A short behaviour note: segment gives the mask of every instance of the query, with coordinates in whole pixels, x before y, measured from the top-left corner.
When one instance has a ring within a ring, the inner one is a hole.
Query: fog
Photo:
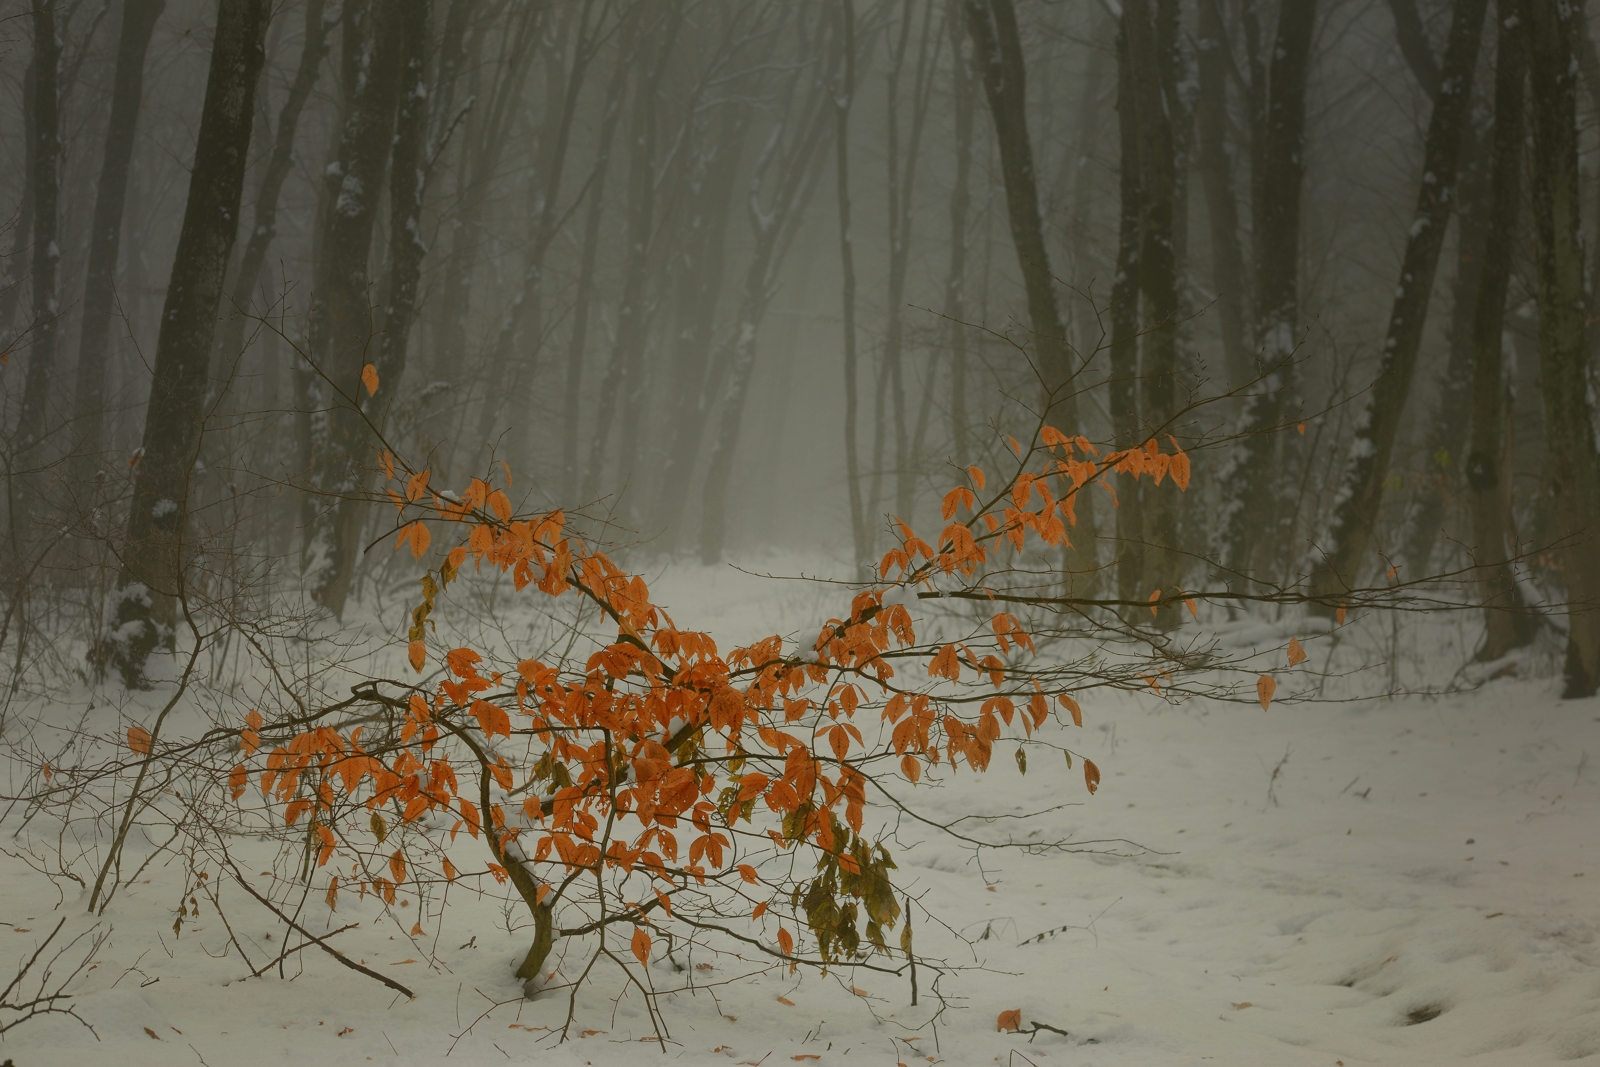
[[[847,30],[837,4],[584,2],[419,5],[423,145],[419,277],[400,376],[384,376],[390,441],[451,486],[503,459],[532,503],[610,515],[645,552],[738,552],[819,546],[846,551],[849,507],[838,152],[844,146],[854,280],[855,453],[870,560],[886,545],[885,511],[928,517],[960,466],[992,458],[1038,407],[1037,348],[1008,218],[999,147],[962,9],[917,2],[860,5]],[[1184,3],[1152,7],[1168,106],[1183,116],[1168,132],[1177,163],[1171,230],[1178,306],[1169,324],[1117,294],[1119,194],[1119,21],[1112,4],[1020,4],[1016,11],[1040,221],[1082,399],[1072,432],[1114,443],[1143,429],[1114,430],[1109,389],[1116,316],[1175,335],[1182,392],[1212,396],[1249,385],[1272,361],[1255,306],[1262,136],[1252,115],[1251,74],[1305,82],[1297,298],[1290,335],[1299,373],[1290,398],[1328,462],[1311,465],[1310,483],[1331,480],[1373,383],[1417,197],[1434,83],[1452,22],[1451,4],[1402,2],[1418,33],[1409,62],[1391,4],[1316,4],[1303,70],[1268,71],[1278,12],[1220,3],[1221,37]],[[299,486],[309,477],[305,378],[326,203],[362,66],[378,60],[384,5],[312,5],[327,34],[303,109],[284,113],[308,46],[305,5],[272,5],[254,101],[241,213],[208,376],[207,451],[194,491],[214,500]],[[216,17],[215,5],[172,0],[153,22],[126,183],[102,410],[84,410],[76,389],[89,248],[113,99],[123,4],[60,3],[58,263],[43,463],[84,448],[84,423],[104,421],[103,448],[75,470],[107,469],[109,511],[143,433],[160,316],[185,205]],[[1465,449],[1433,441],[1454,337],[1470,324],[1471,258],[1453,221],[1440,260],[1396,448],[1376,535],[1398,544],[1430,481],[1458,483]],[[7,18],[0,184],[8,218],[5,307],[12,357],[3,381],[9,425],[15,425],[31,351],[29,151],[30,14],[19,6]],[[1508,326],[1520,441],[1511,459],[1531,504],[1539,470],[1531,277],[1520,269],[1511,286]],[[365,352],[383,335],[394,262],[389,160],[378,158],[364,280],[370,328],[340,344]],[[1479,50],[1462,182],[1481,235],[1495,58],[1492,19]],[[1214,93],[1243,273],[1220,277],[1203,129]],[[254,286],[237,306],[239,259],[263,207],[277,212]],[[1332,495],[1312,486],[1292,523],[1297,567]],[[1221,404],[1182,427],[1194,443],[1226,437],[1242,406]],[[707,524],[705,481],[718,441],[728,450],[722,517]],[[293,154],[274,204],[262,204],[263,182],[288,123]],[[303,532],[293,508],[246,510],[286,545]],[[1246,318],[1230,367],[1221,322],[1230,295]],[[952,199],[963,152],[970,154],[964,225],[952,233]],[[321,355],[334,385],[352,390],[360,364]],[[1222,86],[1205,85],[1199,62],[1214,44],[1222,54]],[[1226,469],[1229,445],[1196,457],[1205,469]],[[966,351],[958,374],[951,333],[959,328]],[[779,230],[763,252],[757,227]]]

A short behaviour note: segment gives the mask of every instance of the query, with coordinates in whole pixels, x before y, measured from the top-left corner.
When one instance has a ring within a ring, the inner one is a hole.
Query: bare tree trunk
[[[32,294],[32,322],[14,462],[25,475],[40,468],[46,459],[40,446],[46,434],[46,420],[61,322],[57,291],[57,270],[60,256],[59,235],[59,161],[61,150],[59,127],[59,85],[61,45],[56,17],[56,0],[33,0],[32,23],[34,36],[33,135],[32,171],[29,177],[33,201]],[[40,515],[40,494],[25,485],[33,479],[25,477],[20,499],[12,500],[13,522],[25,528]]]
[[[472,386],[463,373],[468,357],[468,338],[476,271],[487,224],[484,219],[488,195],[506,146],[512,141],[510,129],[520,110],[522,89],[551,0],[526,0],[511,7],[506,26],[499,29],[499,55],[488,67],[491,80],[487,101],[476,101],[469,118],[460,169],[459,205],[452,223],[453,237],[450,253],[440,283],[439,328],[433,363],[433,380],[451,383],[461,407]],[[453,474],[456,440],[448,419],[442,416],[431,419],[434,484],[445,485]],[[482,26],[474,34],[478,50],[483,51],[489,31]]]
[[[1128,53],[1127,10],[1124,6],[1117,33],[1118,77],[1117,105],[1119,137],[1119,217],[1117,261],[1111,289],[1111,332],[1108,406],[1114,445],[1120,448],[1136,446],[1139,424],[1140,324],[1141,178],[1138,110],[1135,99],[1135,71]],[[1118,599],[1133,600],[1144,594],[1141,499],[1137,492],[1123,492],[1114,513],[1116,527],[1115,568]]]
[[[217,377],[224,377],[223,365],[240,357],[246,331],[245,311],[253,306],[256,288],[264,268],[267,253],[277,234],[277,211],[282,188],[293,167],[295,140],[299,119],[313,91],[329,49],[329,34],[338,17],[339,8],[327,9],[324,0],[306,0],[304,40],[295,76],[279,113],[271,153],[264,167],[254,207],[253,222],[230,293],[230,307],[218,353]]]
[[[1577,25],[1585,17],[1582,3],[1569,0],[1522,0],[1520,11],[1529,46],[1533,136],[1533,206],[1537,233],[1536,272],[1538,282],[1540,374],[1545,410],[1549,484],[1559,525],[1569,621],[1564,697],[1591,697],[1600,687],[1600,457],[1596,456],[1585,341],[1586,318],[1576,114],[1577,73],[1571,48]]]
[[[949,203],[950,251],[945,284],[944,313],[952,357],[950,418],[954,458],[959,465],[972,460],[967,395],[968,358],[965,297],[969,236],[970,189],[977,90],[974,67],[967,46],[968,40],[960,0],[951,0],[954,10],[946,15],[952,47],[952,82],[954,101],[955,151],[955,171]]]
[[[116,667],[128,687],[143,686],[145,661],[154,649],[174,647],[175,598],[183,593],[183,544],[187,527],[190,476],[200,443],[210,354],[225,274],[235,239],[254,110],[254,92],[264,59],[263,43],[268,7],[266,0],[219,0],[213,47],[186,208],[162,315],[142,447],[132,495],[115,616],[102,661]]]
[[[0,278],[0,352],[9,353],[14,339],[11,333],[23,288],[24,251],[28,248],[33,226],[33,179],[35,160],[35,121],[34,88],[36,80],[34,60],[31,56],[22,78],[23,142],[23,188],[12,236],[11,248],[3,262],[3,274]]]
[[[1523,605],[1509,561],[1512,555],[1510,437],[1506,431],[1511,397],[1502,362],[1502,332],[1520,209],[1522,152],[1525,130],[1523,114],[1527,62],[1522,28],[1515,14],[1517,0],[1496,0],[1497,33],[1493,144],[1488,217],[1472,325],[1473,357],[1471,372],[1471,437],[1466,472],[1472,516],[1476,565],[1483,570],[1485,636],[1476,658],[1486,661],[1498,659],[1533,640],[1537,626],[1536,617],[1522,612]]]
[[[912,84],[910,125],[902,160],[899,131],[899,84],[913,20],[912,0],[904,0],[900,31],[888,80],[888,129],[886,166],[889,180],[887,209],[890,232],[888,291],[884,351],[894,393],[896,437],[896,515],[908,523],[914,520],[916,479],[922,460],[914,437],[909,437],[906,412],[906,378],[903,365],[905,292],[914,223],[913,196],[932,84],[931,43],[934,31],[933,4],[926,4]]]
[[[503,319],[489,363],[488,380],[506,385],[489,389],[484,408],[478,449],[481,459],[498,436],[500,411],[508,396],[519,396],[532,385],[543,340],[541,307],[546,256],[562,219],[558,204],[578,101],[594,54],[599,27],[589,25],[594,0],[586,0],[581,7],[572,8],[559,36],[560,43],[549,51],[546,113],[538,141],[538,174],[530,183],[530,241],[523,281]],[[559,60],[572,17],[579,21],[571,59],[564,80]],[[511,433],[521,441],[528,421],[519,403]],[[512,368],[512,356],[521,338],[528,354]],[[519,462],[526,458],[523,448],[512,447]]]
[[[1148,0],[1123,0],[1123,21],[1137,133],[1139,173],[1139,282],[1145,325],[1141,339],[1139,438],[1174,431],[1170,423],[1176,412],[1178,360],[1177,343],[1178,292],[1175,229],[1177,178],[1173,125],[1162,89],[1162,30]],[[1170,594],[1182,580],[1182,557],[1176,553],[1178,496],[1169,491],[1145,491],[1143,486],[1130,486],[1123,496],[1139,495],[1143,538],[1135,550],[1144,554],[1143,583]],[[1163,630],[1178,626],[1181,609],[1174,601],[1155,620]],[[1120,443],[1132,447],[1143,443],[1136,440]]]
[[[397,116],[390,171],[390,255],[386,301],[383,312],[383,332],[374,364],[380,380],[380,393],[362,401],[381,430],[405,379],[410,332],[415,320],[421,269],[427,250],[422,231],[422,218],[428,178],[428,135],[432,117],[427,73],[431,0],[397,0],[395,16],[401,20],[401,68]]]
[[[409,335],[415,316],[418,284],[422,262],[427,250],[422,240],[421,219],[426,180],[424,156],[430,115],[426,73],[431,0],[391,0],[387,17],[396,21],[399,74],[398,98],[390,175],[390,254],[381,335],[376,338],[376,353],[370,340],[364,347],[374,365],[381,386],[376,394],[352,387],[352,396],[372,425],[383,431],[404,379]],[[359,452],[349,457],[356,489],[338,498],[332,523],[346,559],[345,593],[354,573],[356,540],[372,505],[363,492],[371,482]],[[365,436],[362,425],[352,427],[356,441]],[[376,60],[367,77],[380,77]]]
[[[1460,141],[1468,116],[1487,0],[1454,0],[1450,37],[1424,147],[1423,174],[1413,221],[1407,239],[1396,296],[1371,401],[1356,426],[1350,462],[1340,482],[1338,505],[1327,555],[1312,572],[1312,591],[1323,599],[1317,609],[1331,614],[1341,591],[1355,583],[1376,522],[1391,454],[1409,393],[1445,231],[1454,204]]]
[[[844,448],[855,565],[858,572],[871,575],[873,536],[863,499],[858,444],[859,395],[856,308],[857,283],[853,242],[849,166],[849,120],[855,88],[856,46],[854,0],[839,0],[840,33],[843,57],[840,85],[834,90],[836,187],[839,233],[845,403]]]
[[[1446,517],[1447,501],[1455,496],[1470,425],[1472,367],[1474,356],[1473,323],[1485,249],[1488,176],[1478,157],[1482,150],[1473,124],[1469,121],[1462,148],[1463,173],[1458,189],[1456,273],[1452,283],[1452,307],[1448,352],[1443,373],[1439,375],[1438,394],[1428,418],[1429,431],[1424,447],[1427,474],[1411,505],[1405,559],[1416,575],[1431,573],[1431,560]]]
[[[1275,526],[1262,518],[1288,509],[1264,509],[1264,502],[1271,498],[1278,469],[1279,435],[1292,400],[1296,377],[1293,357],[1298,329],[1298,283],[1300,208],[1304,171],[1305,94],[1316,0],[1286,3],[1281,10],[1269,65],[1261,60],[1254,0],[1245,0],[1244,21],[1250,60],[1251,176],[1256,298],[1256,334],[1265,375],[1245,407],[1240,428],[1244,436],[1225,475],[1221,521],[1226,524],[1221,555],[1230,578],[1236,583],[1254,572],[1255,547]]]
[[[336,617],[342,614],[353,574],[362,509],[342,506],[349,496],[363,491],[372,459],[361,446],[370,437],[361,412],[362,370],[379,352],[373,321],[369,258],[381,187],[391,152],[397,105],[405,22],[397,0],[375,0],[345,28],[359,35],[356,88],[340,140],[336,164],[327,177],[333,207],[328,215],[322,271],[312,298],[309,358],[322,374],[315,391],[321,398],[318,407],[326,412],[323,432],[317,440],[312,475],[319,506],[308,531],[302,569],[313,595]]]
[[[631,67],[637,14],[632,14],[625,21],[612,78],[608,88],[599,132],[596,158],[591,174],[583,242],[572,314],[573,324],[568,347],[563,403],[563,445],[564,497],[574,500],[581,486],[588,481],[578,459],[582,374],[594,286],[597,255],[604,209],[604,194],[610,167],[612,146],[621,114],[621,105]]]
[[[1026,111],[1025,67],[1012,0],[964,0],[967,26],[974,43],[974,61],[980,73],[997,136],[1011,234],[1025,286],[1039,369],[1046,397],[1047,414],[1075,430],[1079,424],[1075,379],[1080,366],[1068,347],[1056,297],[1042,227]],[[1077,521],[1066,569],[1080,594],[1097,580],[1095,519],[1091,497],[1082,493],[1075,502]]]
[[[1452,286],[1453,307],[1448,360],[1439,383],[1439,394],[1430,418],[1431,438],[1425,450],[1430,463],[1425,463],[1427,472],[1412,502],[1405,559],[1417,575],[1429,573],[1432,552],[1444,517],[1446,499],[1452,492],[1468,431],[1474,344],[1475,299],[1479,289],[1487,222],[1488,173],[1480,155],[1477,108],[1470,108],[1459,153],[1462,173],[1458,184],[1456,273]],[[1432,98],[1438,91],[1440,73],[1414,0],[1389,0],[1402,52],[1419,84]]]
[[[108,365],[107,350],[113,310],[114,288],[127,186],[142,95],[144,63],[155,24],[164,8],[166,0],[130,0],[124,6],[108,124],[89,247],[83,302],[83,314],[76,376],[72,481],[82,490],[87,488],[102,458]]]
[[[1199,37],[1197,42],[1199,89],[1196,114],[1200,146],[1199,162],[1209,218],[1212,250],[1212,283],[1228,383],[1238,386],[1252,377],[1245,325],[1246,282],[1234,179],[1234,159],[1228,137],[1227,90],[1229,42],[1220,7],[1222,0],[1199,0]]]

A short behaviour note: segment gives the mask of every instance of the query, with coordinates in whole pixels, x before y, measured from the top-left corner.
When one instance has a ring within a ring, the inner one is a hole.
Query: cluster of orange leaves
[[[294,732],[268,752],[258,779],[263,796],[280,803],[289,827],[309,816],[307,841],[324,867],[340,844],[341,817],[364,807],[380,844],[388,833],[384,811],[417,829],[431,814],[488,841],[491,874],[504,883],[508,864],[528,861],[571,872],[602,867],[645,872],[668,915],[675,883],[737,874],[745,885],[758,881],[753,867],[727,864],[736,851],[725,830],[758,800],[783,822],[763,832],[779,850],[804,842],[856,869],[841,827],[861,832],[870,760],[889,758],[912,784],[943,757],[985,770],[995,742],[1015,720],[1029,736],[1047,721],[1051,696],[1082,726],[1081,709],[1069,693],[1006,693],[1006,654],[1034,646],[1018,617],[1002,611],[991,619],[996,654],[960,641],[926,647],[926,679],[900,683],[886,653],[918,648],[911,613],[875,588],[855,594],[846,618],[827,620],[807,656],[773,636],[723,653],[707,633],[680,629],[651,599],[645,582],[567,533],[562,512],[517,519],[507,494],[476,478],[461,495],[430,493],[428,472],[399,472],[404,491],[387,490],[403,520],[409,507],[427,514],[400,524],[397,542],[421,558],[431,543],[428,520],[461,523],[468,529],[438,569],[445,586],[468,562],[509,574],[518,591],[531,585],[551,598],[577,592],[600,608],[617,634],[581,666],[527,659],[492,670],[478,651],[462,647],[445,652],[438,681],[405,695],[399,739],[364,748],[359,727],[346,734],[324,724]],[[972,487],[959,486],[943,498],[944,528],[933,545],[900,523],[901,543],[884,556],[879,573],[900,572],[898,584],[928,583],[937,575],[973,576],[997,542],[1021,550],[1030,531],[1048,546],[1066,543],[1076,491],[1110,470],[1188,485],[1188,456],[1161,453],[1157,444],[1102,457],[1087,440],[1043,428],[1044,468],[1019,471],[992,501],[980,506]],[[371,888],[391,903],[409,868],[397,849],[384,874],[357,873],[363,896]],[[956,687],[988,683],[996,690],[967,721],[939,697]],[[873,704],[892,733],[881,751],[865,740],[856,716]],[[538,742],[539,762],[514,768],[495,746],[514,737]],[[246,762],[257,757],[264,723],[253,711],[239,739]],[[424,670],[428,655],[420,608],[407,652],[413,669]],[[242,761],[229,778],[235,800],[244,794],[252,772]],[[1100,772],[1085,760],[1085,784],[1094,792]],[[511,825],[505,807],[520,797],[520,825]],[[422,580],[429,611],[437,588],[430,573]],[[721,801],[713,801],[719,768],[728,771]],[[778,945],[791,954],[793,936],[780,928]],[[383,453],[385,473],[397,481],[394,459]],[[973,466],[972,485],[983,491],[985,474]],[[337,875],[327,891],[330,906],[337,902]],[[1058,497],[1052,477],[1072,482]],[[444,858],[444,877],[459,873]]]

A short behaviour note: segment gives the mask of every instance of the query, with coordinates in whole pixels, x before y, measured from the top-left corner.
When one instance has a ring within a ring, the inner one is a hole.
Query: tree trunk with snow
[[[1527,64],[1523,31],[1515,14],[1516,0],[1498,0],[1494,118],[1488,214],[1482,257],[1473,304],[1470,415],[1470,448],[1465,467],[1471,513],[1475,564],[1481,569],[1486,632],[1476,658],[1489,662],[1531,642],[1537,627],[1537,617],[1526,613],[1509,560],[1513,554],[1509,413],[1511,396],[1502,361],[1502,332],[1521,202],[1522,149],[1526,133],[1523,113]]]
[[[1355,428],[1348,464],[1337,489],[1335,518],[1325,556],[1313,572],[1310,588],[1320,599],[1317,610],[1332,614],[1341,592],[1359,583],[1359,570],[1373,535],[1392,453],[1410,390],[1436,271],[1456,193],[1459,148],[1469,111],[1487,0],[1456,0],[1440,83],[1424,144],[1423,174],[1377,376],[1368,403]]]
[[[312,299],[308,356],[318,371],[316,408],[324,413],[311,474],[318,507],[306,534],[303,570],[313,596],[337,617],[342,613],[353,575],[362,509],[342,506],[352,494],[365,494],[375,444],[361,410],[363,368],[377,356],[382,343],[374,327],[369,258],[381,187],[391,153],[398,99],[405,23],[400,0],[376,0],[345,27],[359,35],[355,89],[335,160],[326,177],[333,208],[327,213],[324,255]]]
[[[238,230],[238,217],[254,112],[254,92],[264,60],[263,40],[268,14],[267,0],[219,0],[216,28],[187,201],[160,324],[142,446],[132,495],[112,632],[103,646],[104,664],[115,667],[129,687],[143,685],[146,659],[157,647],[173,647],[176,601],[183,589],[183,550],[188,518],[189,484],[202,433],[209,361],[226,269]]]
[[[1575,21],[1584,18],[1582,5],[1561,0],[1521,0],[1520,13],[1529,44],[1533,159],[1533,202],[1537,241],[1535,258],[1539,312],[1540,378],[1545,410],[1548,484],[1555,506],[1569,618],[1564,697],[1589,697],[1600,690],[1600,460],[1597,456],[1587,363],[1583,244],[1580,213],[1581,187],[1576,118],[1577,72],[1572,51]]]

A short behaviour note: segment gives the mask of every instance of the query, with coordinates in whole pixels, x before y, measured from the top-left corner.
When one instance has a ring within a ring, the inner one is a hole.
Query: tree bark
[[[0,351],[9,354],[16,339],[11,332],[22,293],[25,273],[18,273],[25,261],[23,251],[28,248],[33,226],[33,177],[35,163],[34,108],[35,63],[32,57],[22,76],[23,141],[23,187],[13,232],[10,252],[5,256],[0,284]]]
[[[1316,16],[1314,0],[1283,4],[1269,63],[1261,61],[1254,0],[1246,0],[1244,21],[1250,62],[1251,166],[1252,218],[1256,292],[1256,341],[1261,351],[1261,378],[1239,422],[1242,439],[1223,478],[1222,520],[1225,524],[1221,556],[1228,574],[1236,585],[1255,571],[1258,540],[1272,531],[1274,523],[1262,521],[1266,501],[1272,498],[1278,465],[1279,439],[1295,387],[1294,353],[1298,331],[1298,285],[1300,209],[1304,172],[1305,95],[1311,42]]]
[[[107,377],[107,349],[113,312],[114,290],[127,185],[142,94],[144,64],[154,27],[165,6],[165,0],[130,0],[124,5],[108,124],[89,246],[83,301],[83,314],[76,376],[72,482],[85,489],[102,459]]]
[[[971,461],[970,418],[966,395],[968,367],[965,288],[970,237],[968,220],[971,206],[971,180],[977,88],[974,83],[976,74],[967,44],[968,40],[959,0],[952,0],[953,11],[946,18],[952,46],[952,86],[954,103],[955,167],[948,210],[950,229],[950,250],[945,282],[944,313],[952,357],[950,419],[955,462],[963,466]]]
[[[1170,424],[1176,412],[1178,362],[1177,339],[1178,296],[1175,227],[1178,188],[1173,113],[1162,91],[1162,45],[1156,12],[1146,0],[1123,0],[1123,17],[1138,149],[1139,181],[1139,289],[1143,303],[1141,345],[1139,439],[1174,430]],[[1142,536],[1136,544],[1123,543],[1120,550],[1142,553],[1141,584],[1171,593],[1182,580],[1183,558],[1177,552],[1177,496],[1170,488],[1137,484],[1123,488],[1124,498],[1138,494]],[[1179,625],[1181,608],[1174,602],[1157,614],[1156,625],[1165,630]],[[1143,445],[1143,439],[1118,442],[1123,448]]]
[[[57,281],[59,258],[59,162],[61,154],[59,92],[61,49],[55,0],[33,0],[32,25],[34,38],[32,131],[33,137],[32,168],[29,178],[33,203],[32,298],[28,362],[16,440],[14,463],[25,476],[19,499],[12,500],[13,522],[25,528],[41,515],[40,494],[26,475],[39,469],[46,460],[40,447],[46,434],[46,413],[51,393],[60,326]]]
[[[1537,238],[1535,264],[1538,287],[1540,375],[1545,410],[1548,482],[1558,522],[1569,624],[1565,670],[1565,698],[1592,696],[1600,687],[1600,463],[1594,438],[1585,339],[1586,317],[1576,114],[1577,74],[1572,52],[1572,40],[1584,15],[1583,4],[1569,0],[1521,0],[1520,11],[1529,46],[1533,144],[1533,204]]]
[[[1139,331],[1140,225],[1141,203],[1138,119],[1134,85],[1135,73],[1128,53],[1127,10],[1124,6],[1117,33],[1119,160],[1119,217],[1117,261],[1111,289],[1111,323],[1109,392],[1108,403],[1114,446],[1121,448],[1138,444],[1140,350]],[[1144,594],[1143,557],[1139,547],[1144,537],[1138,492],[1121,493],[1115,511],[1116,535],[1115,570],[1118,599],[1133,600]]]
[[[1240,386],[1252,377],[1245,327],[1246,280],[1234,178],[1234,159],[1228,138],[1227,89],[1229,43],[1218,0],[1199,0],[1199,35],[1197,43],[1199,91],[1196,112],[1199,141],[1199,163],[1209,219],[1212,250],[1212,282],[1227,381],[1233,386]]]
[[[1448,361],[1439,382],[1439,395],[1430,421],[1431,436],[1423,466],[1427,472],[1412,502],[1405,559],[1417,575],[1429,573],[1432,551],[1443,520],[1447,495],[1451,495],[1468,431],[1472,369],[1474,358],[1474,304],[1480,281],[1487,224],[1488,173],[1480,157],[1479,118],[1469,105],[1470,120],[1464,125],[1460,155],[1462,175],[1458,185],[1456,274],[1452,286],[1452,312]],[[1400,48],[1418,83],[1432,99],[1439,89],[1439,70],[1414,0],[1389,0]]]
[[[997,137],[1011,233],[1025,287],[1040,377],[1044,387],[1046,416],[1063,422],[1071,431],[1080,427],[1075,380],[1079,367],[1067,344],[1042,230],[1030,135],[1027,128],[1025,68],[1013,0],[963,0],[968,30],[974,44],[974,60],[981,77]],[[1082,493],[1075,502],[1076,522],[1066,567],[1069,577],[1082,592],[1097,581],[1095,518],[1090,495]]]
[[[302,568],[312,595],[337,617],[341,615],[352,582],[362,509],[342,506],[351,495],[364,492],[371,460],[362,447],[370,435],[361,411],[362,371],[380,350],[373,324],[369,258],[381,187],[390,155],[397,109],[405,21],[397,0],[376,0],[346,28],[359,34],[357,87],[341,134],[336,163],[326,177],[333,209],[328,213],[322,269],[312,300],[308,356],[320,372],[316,393],[325,416],[311,475],[319,504],[306,538]]]
[[[906,376],[903,368],[905,291],[914,215],[912,210],[914,187],[931,84],[928,74],[929,42],[933,19],[931,5],[925,14],[911,93],[911,123],[901,160],[899,84],[905,61],[913,19],[912,0],[905,0],[902,6],[898,39],[893,48],[891,68],[887,74],[887,220],[889,224],[889,260],[884,351],[892,391],[895,428],[896,516],[909,523],[914,520],[916,471],[920,459],[911,448],[906,411]]]
[[[1527,62],[1522,28],[1515,14],[1517,0],[1496,0],[1497,43],[1489,210],[1472,322],[1471,421],[1470,450],[1465,467],[1471,509],[1475,562],[1482,572],[1485,635],[1476,657],[1482,661],[1496,660],[1532,641],[1537,629],[1537,618],[1525,613],[1510,562],[1514,537],[1511,507],[1510,435],[1506,432],[1511,397],[1502,361],[1502,332],[1521,202],[1521,167],[1525,127],[1523,115]]]
[[[1401,266],[1400,279],[1371,399],[1356,427],[1349,463],[1340,483],[1329,551],[1312,573],[1312,592],[1322,599],[1316,610],[1333,613],[1339,593],[1355,583],[1378,516],[1390,459],[1411,386],[1437,266],[1456,192],[1459,148],[1468,116],[1487,0],[1456,0],[1441,79],[1424,144],[1423,176]]]
[[[145,662],[154,649],[174,647],[175,598],[183,593],[183,545],[187,527],[189,482],[202,431],[209,359],[227,265],[236,236],[254,109],[254,92],[264,59],[263,40],[268,11],[267,0],[219,0],[217,22],[187,202],[161,319],[140,460],[133,489],[114,621],[101,661],[115,667],[129,687],[143,686]]]
[[[329,49],[329,34],[338,17],[338,8],[327,10],[324,0],[306,0],[304,39],[295,76],[279,113],[271,153],[265,165],[255,201],[252,226],[230,292],[230,307],[218,353],[218,377],[223,377],[222,364],[238,358],[243,347],[247,321],[244,313],[252,306],[269,249],[276,236],[277,211],[282,188],[293,167],[297,124],[313,91]]]
[[[856,310],[857,283],[853,242],[849,161],[849,122],[855,88],[856,44],[854,0],[839,0],[840,37],[843,59],[839,85],[834,89],[836,194],[839,230],[843,369],[845,393],[845,420],[843,437],[855,567],[859,575],[872,575],[873,534],[863,498],[858,447],[859,391]]]

